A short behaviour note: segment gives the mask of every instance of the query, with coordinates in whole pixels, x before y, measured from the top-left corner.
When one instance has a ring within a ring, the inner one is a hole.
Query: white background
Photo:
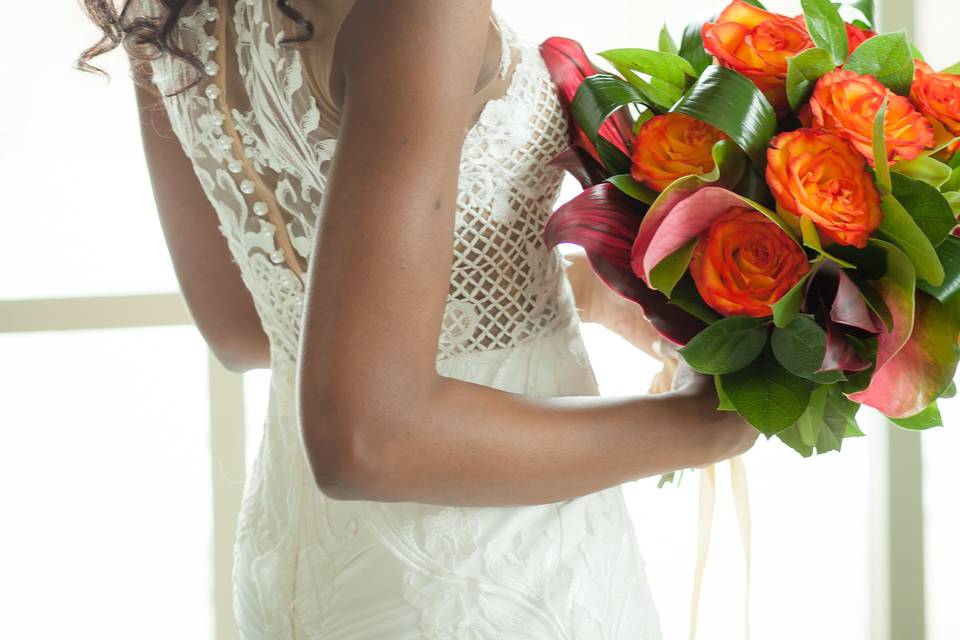
[[[210,638],[212,623],[210,599],[210,477],[205,348],[194,329],[174,328],[0,336],[0,637],[28,640],[66,637],[127,639],[134,628],[138,638]],[[121,54],[102,61],[115,77],[109,85],[70,69],[74,55],[96,37],[72,3],[38,17],[34,3],[6,3],[0,27],[4,80],[0,85],[0,176],[5,202],[0,213],[0,299],[171,292],[176,286],[160,233],[140,149],[132,91]],[[850,441],[842,453],[805,461],[780,445],[761,443],[747,458],[754,523],[753,634],[761,640],[865,640],[869,639],[870,441]],[[714,0],[656,3],[622,0],[497,0],[497,10],[523,37],[536,42],[550,35],[574,36],[590,51],[625,46],[653,47],[664,19],[677,37],[690,17],[720,8]],[[658,489],[648,480],[625,487],[668,640],[686,638],[696,530],[697,477],[688,475],[679,488]],[[960,524],[956,506],[960,428],[935,430],[925,435],[928,623],[930,640],[954,640],[960,625],[957,606]],[[700,639],[723,640],[742,637],[743,563],[729,498],[727,467],[718,472],[719,495],[714,540],[703,597]],[[644,392],[655,369],[652,361],[597,327],[586,327],[591,355],[605,394]],[[936,67],[960,59],[955,18],[946,20],[948,0],[919,0],[918,40]],[[265,372],[248,374],[248,442],[255,445],[265,409]],[[954,400],[943,406],[948,423],[960,427],[960,405]],[[788,4],[769,2],[773,8],[789,12]]]

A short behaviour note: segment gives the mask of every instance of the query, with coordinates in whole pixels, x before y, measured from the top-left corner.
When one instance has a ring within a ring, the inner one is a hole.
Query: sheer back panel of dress
[[[304,288],[315,231],[337,142],[328,134],[336,123],[323,122],[313,79],[306,74],[300,50],[280,43],[292,25],[270,0],[241,0],[222,4],[201,0],[193,11],[181,17],[178,37],[186,49],[199,55],[206,74],[197,85],[164,99],[170,120],[218,216],[221,229],[251,293],[272,346],[273,358],[296,361]],[[486,102],[476,123],[466,134],[461,158],[455,232],[452,240],[453,266],[437,359],[465,353],[512,347],[568,324],[573,313],[559,254],[544,247],[540,231],[557,195],[563,174],[548,163],[566,145],[567,129],[549,77],[535,47],[519,45],[506,25],[497,24],[502,36],[499,76],[511,75],[505,95]],[[192,69],[166,56],[153,61],[154,83],[167,95],[190,82]],[[159,13],[158,3],[150,0],[149,11]]]

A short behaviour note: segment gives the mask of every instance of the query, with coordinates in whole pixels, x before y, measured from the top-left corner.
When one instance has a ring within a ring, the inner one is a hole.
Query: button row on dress
[[[214,81],[204,89],[205,96],[213,102],[221,96],[221,89]],[[215,60],[208,60],[204,65],[204,71],[208,76],[216,77],[220,70],[220,66]],[[216,37],[210,36],[203,41],[203,48],[208,52],[212,53],[216,51],[220,44]],[[251,156],[253,152],[251,145],[256,141],[250,134],[244,134],[242,141],[244,145],[243,149],[244,155]],[[268,205],[262,201],[256,201],[253,206],[254,213],[259,217],[265,217],[269,211]],[[255,193],[255,185],[253,181],[246,179],[240,182],[239,188],[242,193],[249,195]],[[212,122],[216,128],[220,128],[224,123],[226,119],[225,115],[217,110],[213,110],[210,117]],[[237,160],[232,158],[227,162],[227,167],[230,172],[236,174],[240,173],[243,169],[242,164]],[[209,7],[204,10],[202,15],[209,21],[215,21],[218,17],[218,10],[213,7]],[[284,252],[278,250],[271,253],[269,257],[274,264],[282,264],[285,260]],[[222,149],[229,150],[232,146],[232,141],[227,135],[221,135],[217,140]]]

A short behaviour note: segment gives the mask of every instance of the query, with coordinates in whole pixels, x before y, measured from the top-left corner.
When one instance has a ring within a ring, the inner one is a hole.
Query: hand
[[[679,395],[689,421],[693,425],[698,438],[703,447],[704,466],[743,454],[753,446],[757,439],[759,432],[737,413],[718,410],[719,401],[713,377],[695,372],[680,356],[674,378],[674,392]]]

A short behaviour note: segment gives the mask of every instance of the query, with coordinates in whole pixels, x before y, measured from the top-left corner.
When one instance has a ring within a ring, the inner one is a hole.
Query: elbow
[[[401,465],[394,462],[403,457],[390,454],[392,437],[386,438],[386,434],[403,432],[402,426],[405,422],[402,411],[394,411],[389,420],[384,417],[391,411],[370,409],[370,403],[345,395],[304,393],[303,386],[298,385],[298,421],[307,459],[316,487],[328,497],[337,500],[359,500],[389,502],[407,499],[403,486]]]
[[[264,336],[262,342],[248,339],[206,339],[211,353],[218,362],[228,371],[241,374],[255,369],[270,368],[270,353],[269,344]]]

